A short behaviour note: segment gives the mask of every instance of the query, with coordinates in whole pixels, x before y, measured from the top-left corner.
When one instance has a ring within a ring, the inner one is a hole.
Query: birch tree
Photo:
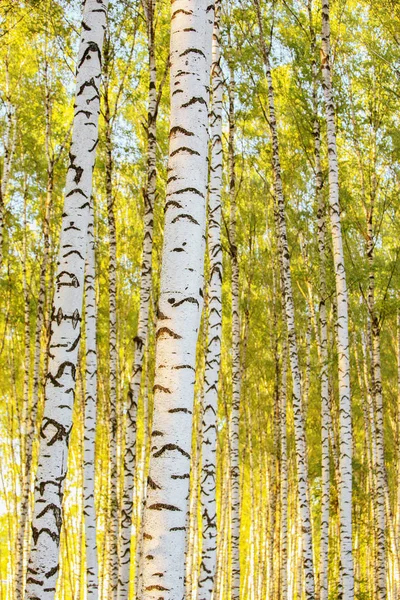
[[[269,124],[272,141],[272,160],[274,191],[274,205],[280,264],[283,302],[288,338],[288,350],[292,375],[292,398],[296,447],[297,487],[301,519],[303,560],[304,566],[306,598],[312,600],[315,596],[315,589],[313,559],[313,549],[309,495],[308,464],[302,401],[302,391],[294,313],[294,306],[286,221],[281,169],[277,124],[275,112],[274,91],[270,61],[270,51],[267,47],[264,36],[260,0],[254,0],[256,8],[260,35],[260,42],[268,89],[268,110]]]
[[[95,251],[93,198],[90,207],[90,219],[88,229],[88,239],[85,278],[85,305],[86,311],[85,315],[86,333],[86,376],[84,430],[84,505],[85,527],[86,559],[87,594],[89,600],[96,600],[98,596],[98,567],[96,529],[95,492],[95,452],[97,405],[97,354],[96,333],[97,311],[96,292]]]
[[[208,110],[208,93],[211,58],[211,41],[215,6],[203,0],[177,0],[171,7],[170,86],[171,109],[170,122],[170,138],[164,236],[156,341],[155,403],[147,497],[144,519],[143,568],[143,600],[158,599],[161,592],[166,600],[182,598],[184,594],[184,572],[185,538],[189,475],[196,347],[203,296],[203,240],[205,232],[205,202],[207,186]]]
[[[322,0],[322,42],[321,51],[323,86],[327,127],[329,178],[329,196],[330,214],[336,287],[337,309],[337,336],[340,419],[340,536],[341,558],[341,575],[344,599],[352,600],[354,596],[354,575],[352,545],[352,427],[350,385],[350,356],[348,322],[348,293],[346,277],[342,234],[341,227],[339,193],[339,177],[336,136],[335,112],[331,76],[330,39],[330,11],[329,0]]]
[[[98,138],[99,90],[101,74],[101,53],[106,22],[107,0],[85,0],[81,36],[77,65],[74,123],[69,166],[67,177],[55,293],[51,319],[52,323],[49,346],[49,369],[46,382],[44,414],[40,429],[41,439],[35,486],[35,504],[32,528],[33,538],[29,561],[26,594],[28,600],[39,598],[49,600],[54,598],[59,564],[60,535],[62,524],[62,502],[66,473],[69,437],[72,425],[72,410],[80,335],[84,276],[90,199],[92,187],[92,175]]]
[[[208,243],[209,265],[207,343],[205,363],[203,409],[202,422],[202,464],[201,487],[202,527],[202,555],[200,567],[198,600],[211,600],[215,584],[217,553],[216,474],[218,395],[218,387],[221,357],[222,315],[222,256],[221,233],[221,201],[223,160],[222,139],[222,113],[223,79],[220,61],[220,21],[221,1],[217,0],[215,6],[215,16],[212,45],[212,62],[211,73],[212,105],[210,113],[210,138],[211,150],[208,207]]]
[[[319,271],[319,318],[318,341],[320,368],[321,411],[321,461],[322,483],[321,520],[319,571],[319,588],[320,600],[328,600],[328,565],[330,498],[330,463],[329,444],[330,416],[329,385],[329,366],[327,320],[326,245],[327,241],[326,220],[326,211],[323,193],[323,176],[321,162],[321,143],[320,124],[318,112],[318,94],[319,72],[316,55],[317,46],[316,37],[312,14],[312,0],[310,0],[308,6],[312,76],[313,135],[314,149],[315,197],[317,208],[318,247],[320,260]]]
[[[128,599],[129,583],[129,572],[131,560],[131,553],[130,549],[133,505],[134,471],[136,462],[136,429],[137,410],[141,387],[144,358],[148,335],[152,282],[152,259],[154,207],[156,196],[157,173],[156,168],[156,153],[157,133],[156,128],[158,108],[162,86],[158,95],[157,90],[157,75],[155,49],[155,27],[154,22],[156,6],[156,0],[144,0],[144,4],[148,42],[148,54],[149,76],[147,132],[147,180],[144,195],[144,230],[140,290],[140,301],[137,334],[134,341],[134,358],[131,377],[129,385],[127,415],[124,466],[124,485],[121,516],[121,532],[119,570],[119,600]]]
[[[235,149],[234,145],[235,125],[234,91],[235,87],[233,67],[230,71],[229,94],[229,140],[228,144],[229,170],[230,223],[229,236],[232,271],[232,346],[233,353],[232,362],[232,411],[230,424],[231,450],[231,483],[232,505],[231,510],[232,530],[231,534],[232,572],[232,597],[237,600],[240,595],[240,477],[239,454],[239,428],[241,384],[240,339],[239,287],[239,270],[236,225],[237,214],[236,201]]]

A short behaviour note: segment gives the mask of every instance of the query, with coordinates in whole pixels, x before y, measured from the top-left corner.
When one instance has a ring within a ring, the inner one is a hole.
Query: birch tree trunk
[[[310,0],[308,6],[311,43],[313,86],[312,90],[313,112],[314,161],[315,181],[315,197],[317,205],[318,247],[320,260],[319,275],[319,343],[321,410],[321,474],[322,482],[320,540],[319,571],[319,592],[320,600],[328,600],[328,568],[330,497],[330,470],[329,439],[330,421],[329,378],[328,366],[329,364],[328,347],[327,312],[326,303],[327,295],[326,272],[326,245],[327,241],[326,224],[326,211],[323,193],[323,177],[321,165],[321,142],[320,125],[318,113],[318,69],[316,57],[316,33],[313,25],[312,14],[312,0]]]
[[[24,180],[23,196],[24,200],[23,225],[23,264],[22,268],[23,274],[24,316],[24,371],[23,394],[23,402],[21,420],[20,451],[21,469],[20,482],[22,494],[24,494],[27,479],[30,481],[26,463],[26,451],[27,441],[26,437],[28,429],[29,417],[30,366],[31,362],[30,323],[30,293],[28,281],[27,256],[27,199],[28,195],[27,186],[27,178],[25,175]],[[27,527],[29,502],[29,486],[28,488],[27,501],[22,495],[19,518],[19,524],[16,539],[16,550],[15,563],[14,596],[16,600],[23,598],[24,584],[24,567],[25,567]]]
[[[97,357],[96,334],[97,311],[96,298],[95,249],[93,204],[93,199],[91,199],[85,279],[86,290],[85,297],[86,312],[85,316],[86,326],[86,378],[85,401],[84,430],[84,507],[85,527],[86,561],[87,594],[88,600],[97,600],[99,587],[98,576],[98,564],[96,534],[95,487],[95,458],[97,387]]]
[[[89,205],[92,187],[92,175],[98,139],[99,89],[101,74],[101,52],[106,21],[107,0],[85,0],[83,22],[77,65],[77,78],[73,132],[66,186],[59,255],[58,261],[49,348],[49,370],[46,383],[44,414],[40,430],[41,438],[35,488],[35,504],[32,528],[33,541],[29,559],[26,595],[28,600],[50,600],[54,599],[59,562],[60,535],[62,523],[62,502],[66,472],[69,440],[72,424],[72,410],[80,336],[85,262],[89,216]]]
[[[304,419],[303,417],[301,377],[299,362],[297,341],[294,316],[294,306],[290,265],[290,257],[288,245],[280,160],[278,136],[274,99],[274,92],[269,55],[264,36],[260,4],[260,0],[254,0],[257,12],[260,35],[261,49],[264,63],[268,89],[268,99],[269,123],[272,141],[273,165],[276,222],[280,260],[283,302],[288,336],[288,348],[292,377],[292,395],[296,449],[297,481],[298,498],[300,507],[302,539],[302,547],[304,566],[304,584],[307,600],[315,599],[315,589],[313,559],[313,551],[308,479],[308,466]]]
[[[29,509],[29,504],[32,475],[32,461],[33,445],[35,437],[37,414],[39,406],[39,395],[41,384],[41,368],[43,327],[45,320],[46,306],[46,295],[48,267],[50,254],[50,219],[53,200],[54,176],[54,170],[56,159],[51,148],[51,115],[52,105],[50,97],[50,92],[48,72],[48,60],[46,53],[44,67],[44,97],[45,119],[45,150],[47,166],[46,196],[43,220],[43,256],[40,268],[38,297],[34,345],[33,372],[32,400],[30,410],[27,408],[27,424],[25,436],[24,453],[25,473],[22,487],[21,516],[18,534],[20,544],[29,545],[29,540],[25,540]],[[23,597],[24,583],[23,565],[18,557],[16,575],[16,587],[15,592],[16,600]]]
[[[105,183],[109,239],[108,287],[109,299],[109,391],[110,413],[110,476],[109,521],[108,525],[109,535],[110,589],[112,598],[116,599],[118,583],[118,537],[119,533],[118,486],[118,467],[117,463],[118,441],[118,405],[117,380],[118,376],[117,347],[117,280],[116,276],[117,260],[117,247],[115,213],[114,207],[115,199],[113,192],[113,158],[112,121],[116,113],[112,114],[111,109],[110,84],[111,74],[112,47],[109,34],[107,34],[104,51],[104,109],[105,131]]]
[[[339,180],[336,135],[335,112],[331,77],[330,52],[330,15],[329,0],[322,0],[322,46],[321,50],[323,85],[327,126],[329,178],[329,198],[337,303],[337,333],[340,423],[340,529],[341,567],[343,594],[344,600],[354,600],[354,574],[352,544],[352,428],[350,382],[350,357],[348,323],[348,297],[341,226],[339,196]]]
[[[281,600],[288,600],[288,467],[286,411],[287,405],[287,347],[285,342],[282,351],[282,368],[280,398],[280,452],[281,456],[280,467],[281,499],[281,561],[280,578]]]
[[[169,158],[164,238],[156,344],[156,359],[154,411],[148,492],[144,517],[143,600],[154,600],[160,598],[160,591],[164,600],[180,600],[184,595],[184,575],[185,537],[189,478],[196,347],[203,299],[203,240],[205,232],[205,200],[207,187],[208,123],[208,92],[211,57],[211,41],[214,16],[214,5],[203,0],[176,0],[171,7],[170,91],[171,103]]]
[[[236,188],[234,142],[235,127],[234,94],[235,85],[233,70],[231,66],[230,71],[229,98],[229,141],[228,145],[229,173],[230,217],[229,237],[231,258],[232,280],[232,408],[230,425],[231,453],[231,492],[232,496],[231,517],[231,544],[232,584],[231,591],[233,600],[238,600],[240,595],[240,478],[239,455],[239,427],[241,383],[240,342],[239,284],[239,270],[236,234]]]
[[[221,219],[222,163],[223,159],[222,140],[222,106],[223,84],[220,62],[220,33],[219,24],[220,20],[221,0],[217,0],[215,6],[215,18],[213,35],[211,79],[212,83],[212,107],[210,113],[210,138],[211,145],[210,176],[208,206],[209,221],[208,230],[209,274],[208,306],[209,310],[204,382],[204,405],[202,421],[202,436],[203,440],[201,490],[202,522],[202,554],[198,587],[198,600],[211,600],[215,584],[217,556],[216,476],[217,428],[218,398],[218,385],[221,359],[222,313],[222,266]]]
[[[5,210],[5,201],[14,154],[16,138],[16,115],[11,101],[10,80],[8,55],[10,50],[7,48],[7,55],[5,63],[6,93],[6,122],[4,142],[4,155],[0,180],[0,268],[2,267],[3,261],[4,228]]]
[[[134,341],[135,345],[134,362],[129,386],[126,428],[126,434],[124,464],[124,485],[121,514],[120,549],[118,593],[119,600],[127,600],[129,592],[129,578],[131,559],[131,538],[133,503],[134,475],[136,460],[136,451],[137,409],[141,386],[144,357],[148,334],[150,302],[151,298],[152,278],[153,218],[154,205],[156,196],[156,126],[158,107],[156,83],[155,35],[154,26],[154,17],[156,5],[156,0],[146,0],[145,8],[148,39],[149,63],[149,75],[147,137],[147,182],[144,197],[144,232],[140,290],[140,301],[137,334]]]

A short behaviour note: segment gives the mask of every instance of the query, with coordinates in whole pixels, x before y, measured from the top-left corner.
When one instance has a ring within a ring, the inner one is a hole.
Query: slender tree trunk
[[[328,578],[330,495],[330,473],[329,434],[331,421],[330,414],[329,387],[329,376],[328,367],[329,363],[328,348],[327,312],[326,304],[327,296],[326,271],[326,247],[327,243],[326,220],[326,211],[323,193],[323,178],[321,164],[321,144],[320,125],[318,113],[318,69],[316,57],[316,33],[314,29],[312,18],[312,0],[310,0],[308,6],[311,43],[313,86],[312,90],[313,110],[314,163],[315,179],[315,195],[317,206],[318,247],[320,260],[319,281],[319,336],[321,412],[321,470],[322,484],[320,542],[319,569],[319,600],[328,600],[329,585]]]
[[[203,0],[175,0],[171,9],[170,95],[171,99],[170,140],[163,254],[157,328],[154,412],[148,493],[144,517],[143,600],[160,599],[160,591],[165,600],[180,600],[184,594],[184,575],[185,537],[189,478],[196,347],[203,299],[203,239],[205,231],[205,200],[207,188],[208,124],[208,92],[211,57],[211,41],[215,6]]]
[[[311,600],[315,598],[312,533],[308,483],[308,464],[304,421],[303,414],[301,380],[294,315],[294,307],[286,224],[285,209],[282,182],[278,136],[274,99],[274,92],[269,55],[263,32],[261,10],[259,0],[254,0],[256,7],[260,33],[261,49],[263,57],[268,88],[269,123],[272,141],[275,205],[276,223],[280,256],[280,261],[283,301],[288,337],[288,347],[293,384],[292,395],[296,449],[297,481],[298,495],[301,513],[302,529],[302,544],[305,580],[305,590],[307,600]]]
[[[373,385],[372,390],[374,400],[373,405],[375,426],[372,434],[375,438],[376,452],[375,475],[376,524],[377,562],[376,568],[377,600],[386,600],[386,548],[385,531],[386,527],[385,516],[385,499],[386,477],[384,454],[383,409],[383,401],[380,350],[380,324],[375,305],[375,279],[374,252],[375,244],[373,228],[375,200],[375,188],[371,192],[371,199],[369,209],[367,213],[367,234],[366,238],[367,248],[367,256],[369,268],[368,304],[371,323],[371,364]]]
[[[107,0],[85,0],[83,22],[77,65],[77,82],[75,104],[74,125],[68,170],[56,281],[49,349],[49,370],[46,384],[44,413],[40,431],[41,439],[35,489],[35,504],[32,528],[33,540],[28,568],[27,599],[53,600],[59,564],[59,552],[62,517],[61,508],[66,474],[69,438],[72,425],[73,398],[80,337],[84,274],[93,168],[98,137],[99,91],[101,72],[101,54],[107,9]]]
[[[350,382],[350,354],[348,324],[348,293],[346,279],[344,255],[341,227],[339,196],[339,177],[336,138],[335,111],[333,97],[331,74],[330,43],[329,0],[322,0],[322,70],[328,143],[329,187],[329,199],[337,301],[337,332],[340,422],[340,533],[341,555],[341,574],[344,600],[354,600],[354,575],[352,547],[352,428]]]
[[[239,272],[238,253],[236,235],[236,220],[237,216],[236,201],[235,153],[234,143],[235,125],[234,94],[235,86],[233,70],[231,66],[230,73],[229,96],[229,142],[228,146],[229,170],[230,223],[229,236],[231,258],[232,280],[231,284],[232,290],[232,406],[230,435],[231,441],[231,488],[232,492],[231,525],[232,529],[231,535],[232,588],[231,592],[233,600],[238,600],[240,596],[240,522],[241,510],[240,487],[239,442],[239,430],[241,383],[240,340],[239,284]]]
[[[7,56],[5,62],[6,96],[6,122],[4,142],[4,156],[0,181],[0,268],[2,267],[3,261],[3,257],[5,208],[5,201],[11,170],[14,155],[16,138],[16,115],[11,100],[9,62],[8,56],[9,50],[7,48]]]
[[[112,598],[116,599],[118,583],[118,551],[119,521],[118,468],[117,460],[118,448],[118,384],[117,321],[117,280],[116,276],[117,260],[117,247],[115,213],[115,198],[113,192],[113,140],[110,87],[111,69],[111,56],[112,50],[111,41],[108,33],[104,51],[104,101],[105,139],[105,181],[109,239],[108,287],[109,297],[109,391],[110,413],[110,476],[109,521],[108,525],[110,542],[109,549],[110,577],[110,591]]]
[[[281,600],[288,600],[288,463],[287,440],[286,412],[287,400],[287,347],[285,342],[282,351],[282,368],[280,392],[280,476],[281,492],[280,496],[281,500],[281,559],[280,580]]]
[[[208,230],[209,274],[207,341],[204,382],[204,405],[202,421],[202,436],[203,440],[201,490],[202,522],[202,556],[200,568],[198,600],[211,600],[215,584],[217,557],[216,473],[218,388],[221,358],[222,314],[222,266],[221,219],[222,163],[223,159],[222,142],[222,105],[223,83],[220,62],[220,31],[219,27],[221,2],[217,0],[215,6],[215,17],[212,48],[212,108],[210,114],[210,134],[211,150],[209,196],[208,203],[209,223]]]
[[[84,424],[84,506],[85,526],[87,594],[88,600],[97,600],[99,587],[98,576],[98,564],[96,534],[95,487],[95,459],[97,388],[97,357],[96,334],[97,311],[96,296],[95,249],[93,198],[91,199],[90,216],[88,231],[88,240],[85,279],[86,290],[85,297],[86,312],[85,316],[86,328],[86,378]]]
[[[23,242],[23,283],[24,305],[24,368],[23,401],[21,424],[20,449],[21,463],[21,476],[20,481],[22,493],[24,493],[26,486],[26,480],[30,480],[30,475],[27,471],[25,459],[26,455],[27,435],[29,419],[30,364],[31,360],[30,327],[30,295],[28,283],[27,252],[27,183],[25,176],[24,183],[24,219]],[[19,600],[23,598],[24,586],[24,570],[26,553],[25,543],[27,535],[27,528],[29,504],[29,488],[28,486],[27,503],[23,495],[21,503],[16,543],[14,594],[15,600]]]
[[[37,421],[41,383],[42,334],[45,320],[46,305],[47,274],[50,254],[50,218],[53,200],[55,158],[51,148],[51,111],[52,107],[48,75],[48,60],[46,55],[44,67],[45,143],[45,149],[47,165],[47,174],[45,208],[43,220],[43,244],[44,248],[42,261],[40,269],[38,299],[34,346],[32,398],[30,411],[27,407],[27,425],[24,446],[24,454],[25,472],[22,486],[21,515],[18,534],[21,544],[26,545],[30,542],[25,539],[27,529],[32,473],[32,457]],[[24,583],[23,565],[18,558],[16,578],[17,583],[15,592],[17,600],[23,597]]]
[[[147,149],[147,183],[144,195],[144,230],[140,293],[140,301],[137,334],[135,338],[135,350],[133,368],[129,388],[126,427],[126,435],[124,465],[124,486],[121,516],[119,579],[119,600],[127,600],[129,591],[129,576],[131,560],[131,537],[133,502],[134,474],[136,461],[136,429],[137,409],[141,386],[144,357],[148,334],[149,316],[152,282],[153,215],[156,192],[156,126],[158,106],[156,83],[156,72],[154,17],[156,5],[156,0],[148,0],[146,4],[146,18],[148,37],[149,65],[149,72],[150,78],[148,96]]]

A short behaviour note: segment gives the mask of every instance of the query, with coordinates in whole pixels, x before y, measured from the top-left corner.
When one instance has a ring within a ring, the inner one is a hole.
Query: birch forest
[[[0,600],[400,600],[400,0],[0,0]]]

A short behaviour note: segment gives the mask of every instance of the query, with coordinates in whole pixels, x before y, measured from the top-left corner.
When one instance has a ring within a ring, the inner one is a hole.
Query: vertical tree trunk
[[[287,347],[285,342],[282,349],[282,368],[280,392],[280,458],[281,508],[281,559],[280,580],[281,600],[288,600],[288,473],[287,438],[286,416],[287,398]]]
[[[45,121],[45,150],[47,166],[46,196],[43,220],[43,256],[40,268],[37,312],[34,345],[33,370],[32,400],[30,410],[27,406],[27,424],[24,447],[24,478],[22,484],[21,515],[18,533],[19,544],[26,545],[30,542],[25,539],[27,526],[32,473],[32,455],[35,436],[41,380],[42,337],[46,311],[45,306],[46,302],[47,276],[50,252],[50,218],[53,199],[54,177],[55,158],[51,146],[51,114],[52,104],[51,100],[48,73],[48,59],[46,53],[44,68],[44,91]],[[17,600],[23,597],[24,582],[23,565],[18,557],[17,565],[15,594]]]
[[[4,156],[2,168],[2,172],[0,178],[0,268],[2,267],[3,261],[4,228],[5,210],[5,201],[14,154],[16,138],[16,115],[11,100],[9,65],[8,54],[5,63],[6,93],[6,124],[4,142]],[[9,48],[7,52],[9,55]]]
[[[15,600],[23,599],[24,583],[24,567],[25,567],[27,527],[29,502],[29,487],[26,496],[26,502],[24,495],[27,478],[30,483],[30,474],[27,470],[26,457],[27,436],[29,417],[30,368],[31,360],[30,327],[30,294],[28,282],[27,251],[27,179],[25,176],[24,181],[24,209],[23,248],[23,284],[24,306],[24,371],[23,394],[23,403],[21,421],[20,451],[21,461],[21,472],[20,483],[23,496],[21,503],[17,533],[16,545],[15,568],[14,593]]]
[[[214,5],[203,0],[176,0],[171,7],[171,76],[170,83],[171,99],[170,140],[163,254],[156,340],[155,404],[153,424],[148,493],[144,517],[143,600],[159,599],[161,593],[165,600],[180,600],[184,594],[184,574],[185,538],[190,458],[196,348],[203,297],[203,239],[205,231],[205,201],[207,186],[208,124],[208,92],[211,57],[211,45]]]
[[[309,499],[308,466],[304,419],[303,414],[301,380],[294,315],[294,306],[290,266],[290,256],[288,246],[285,211],[280,160],[278,136],[274,99],[274,92],[269,55],[263,32],[260,0],[254,0],[256,7],[259,26],[261,47],[268,87],[269,124],[272,140],[273,166],[276,222],[280,260],[283,302],[288,336],[288,347],[293,384],[292,395],[296,448],[297,484],[302,526],[302,546],[304,565],[305,589],[307,600],[313,600],[315,596],[311,518]]]
[[[154,17],[156,5],[156,0],[146,0],[146,19],[148,39],[149,65],[148,115],[147,128],[147,182],[144,197],[144,232],[140,290],[140,301],[137,334],[135,338],[135,349],[132,373],[129,388],[126,427],[126,434],[124,464],[124,485],[121,515],[119,574],[119,589],[118,596],[119,600],[127,600],[129,591],[129,576],[131,560],[131,537],[133,502],[134,474],[136,459],[136,423],[138,402],[140,394],[144,358],[148,335],[149,315],[152,281],[153,214],[156,192],[156,126],[158,107],[156,83],[155,35],[154,26]]]
[[[326,211],[323,193],[323,178],[321,164],[321,144],[320,125],[318,113],[318,69],[316,57],[316,33],[313,25],[312,14],[312,0],[309,0],[308,7],[311,43],[313,86],[312,90],[313,112],[314,161],[315,181],[315,197],[317,205],[318,247],[320,260],[319,277],[319,342],[321,410],[321,473],[322,483],[319,569],[319,592],[320,600],[328,600],[329,583],[328,578],[328,568],[330,497],[330,464],[329,447],[330,413],[329,390],[329,375],[328,368],[329,362],[328,349],[327,312],[326,304],[327,296],[326,271],[326,246],[327,242],[326,223]]]
[[[230,71],[229,96],[229,141],[228,145],[229,173],[230,219],[229,235],[232,276],[231,286],[232,290],[232,406],[230,435],[231,439],[231,488],[232,492],[231,525],[232,529],[231,536],[232,586],[231,592],[233,600],[238,600],[240,595],[240,516],[241,510],[240,487],[239,442],[240,399],[241,389],[240,337],[239,286],[239,270],[236,229],[236,186],[234,144],[235,125],[234,96],[235,84],[233,70],[231,66]]]
[[[375,495],[377,524],[376,522],[377,563],[376,568],[377,600],[386,600],[386,547],[385,532],[386,528],[385,515],[385,499],[386,477],[384,458],[383,403],[380,350],[380,324],[375,305],[375,277],[374,252],[375,244],[373,228],[376,189],[372,189],[369,209],[366,214],[367,220],[367,234],[366,239],[369,270],[368,302],[371,324],[371,363],[373,385],[372,390],[374,400],[373,407],[375,414],[375,426],[372,434],[375,438],[376,452],[375,477]],[[373,174],[373,182],[376,174]]]
[[[350,357],[348,323],[348,297],[340,216],[338,160],[337,155],[335,114],[331,76],[330,53],[330,45],[329,0],[322,0],[322,69],[326,119],[327,123],[329,178],[329,197],[337,302],[337,333],[340,421],[340,534],[341,556],[341,573],[343,592],[343,597],[347,600],[354,600],[354,575],[352,547],[352,428],[350,382]]]
[[[210,137],[211,149],[208,209],[209,220],[208,231],[209,274],[207,341],[204,381],[204,405],[202,421],[202,436],[203,440],[202,453],[201,499],[202,513],[202,556],[200,568],[198,600],[211,600],[215,584],[217,556],[216,476],[218,392],[218,385],[221,359],[222,313],[222,257],[221,234],[221,202],[223,153],[222,148],[222,105],[223,85],[222,72],[220,64],[220,22],[221,0],[215,0],[215,17],[212,47],[212,107],[210,113]]]
[[[80,336],[85,262],[89,216],[89,204],[92,187],[92,176],[98,136],[99,90],[101,75],[101,54],[107,10],[107,0],[85,0],[83,22],[77,65],[77,78],[74,125],[67,178],[53,309],[49,349],[49,370],[46,381],[44,414],[40,430],[41,438],[35,488],[35,504],[32,528],[33,540],[28,568],[27,599],[53,600],[59,564],[59,552],[62,517],[61,507],[66,473],[69,438],[71,432],[73,399]]]
[[[104,56],[104,101],[105,139],[105,182],[107,209],[109,241],[108,285],[109,299],[109,391],[110,413],[110,476],[109,521],[108,525],[110,542],[109,549],[110,575],[110,591],[112,598],[116,599],[118,583],[118,555],[119,518],[118,467],[117,461],[118,443],[118,394],[117,390],[118,370],[117,329],[117,280],[116,276],[117,260],[117,246],[113,186],[113,159],[112,120],[115,115],[111,115],[111,100],[110,89],[112,50],[111,41],[108,33],[105,45]]]
[[[86,312],[85,316],[86,326],[86,378],[84,424],[84,505],[85,527],[87,592],[88,600],[97,600],[99,587],[98,576],[98,564],[96,534],[95,487],[95,458],[97,387],[97,357],[96,334],[97,312],[96,295],[95,249],[93,199],[91,199],[90,218],[88,229],[88,240],[85,279],[86,290],[85,297]]]

